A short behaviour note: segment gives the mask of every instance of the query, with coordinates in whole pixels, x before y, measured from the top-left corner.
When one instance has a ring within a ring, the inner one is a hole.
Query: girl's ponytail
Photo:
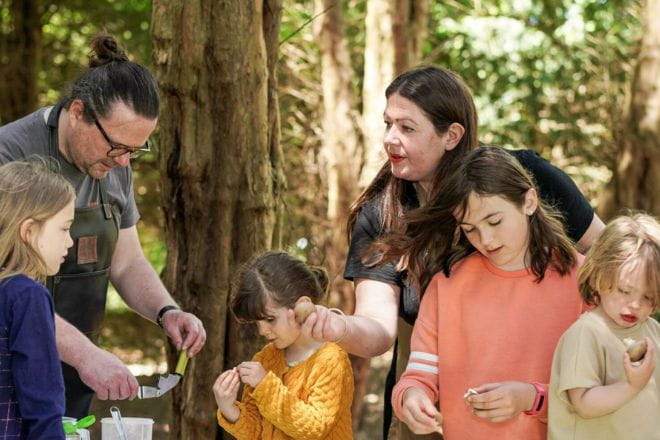
[[[323,267],[317,266],[308,266],[309,271],[310,271],[317,281],[322,293],[326,294],[328,289],[329,283],[329,279],[327,271]]]

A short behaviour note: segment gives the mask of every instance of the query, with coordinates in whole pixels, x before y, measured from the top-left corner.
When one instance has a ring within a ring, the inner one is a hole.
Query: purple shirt
[[[59,356],[56,347],[53,302],[46,288],[32,279],[22,275],[16,275],[0,281],[0,440],[19,439],[63,440],[65,437],[62,426],[62,417],[64,413],[64,387]]]

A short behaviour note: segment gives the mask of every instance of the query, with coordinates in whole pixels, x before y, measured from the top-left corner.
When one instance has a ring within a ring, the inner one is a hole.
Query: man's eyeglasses
[[[151,149],[148,139],[142,147],[137,148],[133,148],[120,144],[111,141],[109,137],[94,115],[93,119],[96,126],[104,137],[110,148],[110,149],[107,153],[107,157],[118,157],[128,153],[131,160],[139,157],[146,153],[151,151]]]

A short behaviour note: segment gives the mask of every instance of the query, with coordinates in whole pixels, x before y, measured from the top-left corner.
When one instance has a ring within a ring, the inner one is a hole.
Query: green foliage
[[[94,35],[104,32],[110,33],[119,39],[136,61],[150,65],[151,43],[149,29],[152,3],[148,0],[134,0],[130,1],[108,0],[92,2],[81,0],[65,0],[47,5],[42,16],[43,32],[42,70],[39,76],[40,100],[42,105],[48,105],[56,101],[73,79],[85,69],[90,48],[89,44]]]
[[[452,68],[464,78],[473,91],[479,112],[482,141],[517,148],[533,148],[568,170],[592,198],[609,177],[616,155],[616,136],[623,123],[623,112],[641,30],[638,20],[641,4],[621,1],[518,0],[514,2],[480,2],[478,6],[469,2],[437,2],[432,9],[432,32],[425,47],[426,61]]]
[[[318,26],[322,14],[314,9],[314,0],[284,0],[280,37],[280,55],[278,69],[279,106],[281,119],[282,147],[286,155],[285,167],[288,189],[284,197],[285,213],[282,248],[313,264],[324,265],[325,259],[321,243],[328,234],[329,223],[327,219],[327,178],[321,153],[322,139],[321,119],[322,115],[321,62],[319,49],[314,36],[314,26]],[[343,6],[343,24],[352,66],[355,73],[352,78],[352,88],[357,104],[361,107],[360,94],[363,78],[362,74],[364,53],[366,1],[362,0],[345,0],[335,3],[335,7]]]
[[[516,0],[511,2],[452,0],[447,2],[432,2],[424,61],[448,67],[459,73],[473,90],[479,111],[482,141],[517,148],[534,148],[569,172],[592,198],[610,177],[616,152],[617,138],[621,132],[633,64],[642,30],[638,19],[642,6],[640,0]],[[319,19],[312,0],[284,0],[280,37],[279,85],[283,148],[286,155],[286,171],[289,190],[285,196],[285,214],[284,247],[315,263],[323,263],[323,257],[314,238],[323,236],[326,220],[325,174],[321,155],[320,102],[320,55],[312,30]],[[102,30],[117,36],[135,60],[147,65],[151,65],[151,41],[150,36],[151,2],[147,0],[106,0],[95,2],[80,0],[65,0],[43,5],[43,31],[42,70],[39,75],[40,105],[48,105],[56,101],[69,83],[85,68],[91,38]],[[160,271],[165,260],[156,156],[152,154],[132,164],[135,171],[135,192],[142,217],[139,227],[147,255]],[[365,34],[366,0],[343,0],[334,7],[343,6],[344,28],[354,73],[353,90],[360,108]],[[0,33],[6,33],[12,27],[7,0],[0,0]]]

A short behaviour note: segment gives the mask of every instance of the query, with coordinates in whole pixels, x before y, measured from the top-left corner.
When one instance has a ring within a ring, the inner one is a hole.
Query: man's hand
[[[187,350],[190,357],[192,357],[199,352],[206,340],[206,333],[203,324],[195,315],[179,310],[172,310],[166,312],[162,317],[163,327],[166,333],[172,340],[178,350]]]
[[[125,365],[115,355],[94,346],[86,355],[85,361],[79,364],[77,370],[83,382],[92,389],[100,400],[115,400],[132,399],[136,397],[138,388],[138,382]]]

